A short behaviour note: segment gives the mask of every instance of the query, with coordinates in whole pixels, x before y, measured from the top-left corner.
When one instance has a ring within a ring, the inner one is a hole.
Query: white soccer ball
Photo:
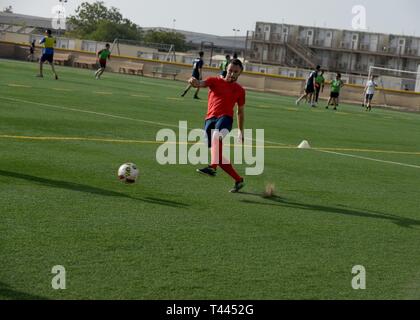
[[[137,180],[139,173],[139,171],[136,165],[132,163],[127,163],[122,165],[121,165],[119,169],[118,170],[118,176],[119,180],[125,183],[135,183]]]

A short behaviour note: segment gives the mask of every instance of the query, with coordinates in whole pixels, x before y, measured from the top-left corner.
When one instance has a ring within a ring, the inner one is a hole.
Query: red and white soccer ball
[[[119,169],[118,170],[118,177],[120,181],[125,183],[132,184],[136,182],[138,178],[139,174],[139,171],[136,165],[132,163],[126,163],[122,165],[121,165]]]

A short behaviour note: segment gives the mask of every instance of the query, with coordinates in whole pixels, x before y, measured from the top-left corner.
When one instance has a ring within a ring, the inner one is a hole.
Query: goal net
[[[375,103],[386,106],[393,105],[387,98],[387,92],[393,91],[410,92],[416,92],[420,93],[420,63],[417,71],[411,71],[388,68],[373,66],[369,67],[369,76],[364,83],[365,84],[371,76],[375,76],[375,81],[378,85],[377,97],[380,100]]]
[[[122,55],[132,57],[149,59],[165,61],[170,62],[177,62],[175,47],[173,44],[154,43],[132,40],[123,39],[115,38],[111,46],[111,52],[115,55]]]

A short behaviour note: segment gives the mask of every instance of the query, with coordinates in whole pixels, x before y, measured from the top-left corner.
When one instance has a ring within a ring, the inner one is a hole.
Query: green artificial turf
[[[246,177],[246,186],[242,194],[229,194],[234,181],[219,169],[217,178],[212,179],[195,174],[195,165],[158,165],[156,161],[156,133],[163,128],[176,129],[179,121],[188,121],[189,129],[202,128],[206,111],[206,89],[200,93],[202,101],[192,100],[192,92],[183,99],[178,98],[187,83],[175,81],[106,73],[100,81],[95,80],[92,71],[57,66],[60,80],[54,81],[48,65],[43,79],[36,78],[37,65],[0,59],[0,299],[403,299],[420,298],[420,115],[375,109],[369,114],[359,106],[341,105],[338,113],[323,108],[311,109],[307,105],[295,106],[293,98],[247,91],[246,128],[266,130],[265,169],[263,175]],[[140,180],[134,185],[123,185],[116,177],[117,168],[124,162],[135,162],[140,168]],[[367,290],[352,289],[352,267],[363,264],[367,273]],[[53,290],[51,268],[60,264],[66,268],[66,290]],[[267,183],[276,183],[276,195],[270,199],[261,196]],[[314,150],[294,149],[302,140],[308,140]],[[243,175],[246,165],[237,165],[238,171]]]

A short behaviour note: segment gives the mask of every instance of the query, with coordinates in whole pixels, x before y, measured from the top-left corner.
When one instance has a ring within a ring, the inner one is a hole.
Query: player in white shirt
[[[363,107],[366,106],[366,110],[369,111],[371,111],[371,103],[375,93],[376,87],[378,86],[376,82],[375,81],[375,76],[372,75],[368,81],[364,90],[364,97],[365,95],[364,101],[362,105]]]

